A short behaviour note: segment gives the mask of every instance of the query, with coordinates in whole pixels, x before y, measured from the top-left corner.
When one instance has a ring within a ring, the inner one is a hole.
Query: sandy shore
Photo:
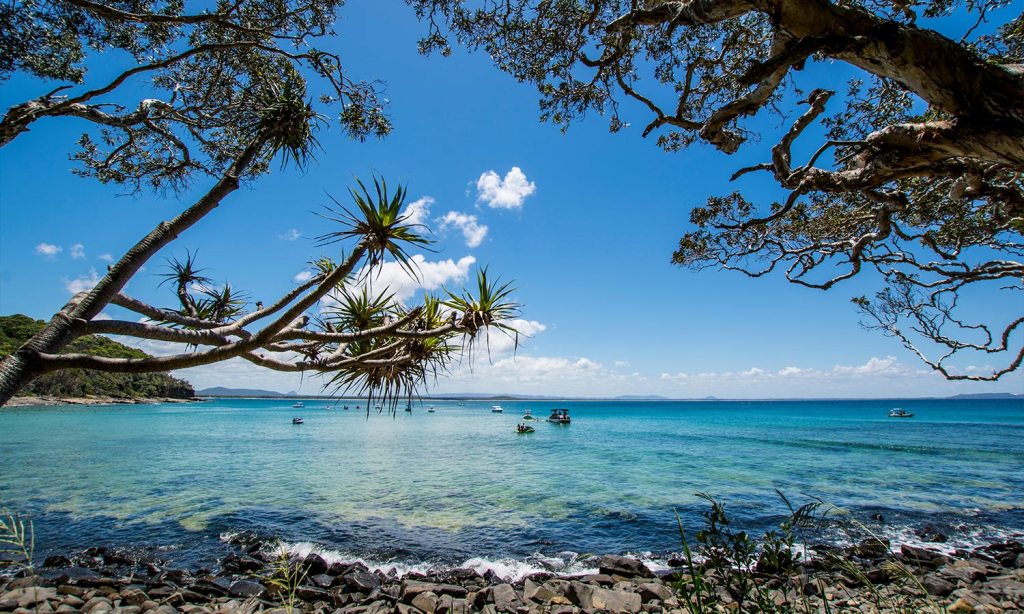
[[[15,396],[10,399],[5,406],[10,407],[47,406],[60,405],[100,405],[125,404],[185,403],[206,402],[204,398],[181,399],[165,397],[147,398],[141,397],[137,398],[100,396],[74,397],[28,396]]]

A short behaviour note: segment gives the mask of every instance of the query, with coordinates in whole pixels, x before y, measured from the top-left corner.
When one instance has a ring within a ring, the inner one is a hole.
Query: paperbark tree
[[[309,45],[328,36],[341,0],[222,0],[205,12],[188,13],[180,1],[132,0],[99,3],[86,0],[0,4],[4,32],[0,39],[0,81],[15,73],[35,78],[42,95],[12,106],[0,122],[0,146],[31,136],[32,124],[60,116],[81,118],[85,128],[75,155],[77,174],[135,189],[181,192],[197,181],[213,180],[212,186],[180,214],[159,224],[122,256],[92,290],[75,295],[40,332],[0,363],[0,406],[37,375],[70,368],[133,372],[164,371],[240,358],[270,369],[330,373],[329,382],[395,398],[420,386],[430,373],[442,370],[458,347],[454,338],[503,323],[517,308],[496,283],[481,272],[480,287],[502,295],[496,302],[452,295],[445,301],[428,297],[423,305],[410,309],[385,301],[361,301],[350,287],[389,256],[409,265],[406,248],[427,243],[402,217],[405,189],[392,191],[375,179],[373,193],[362,185],[351,191],[353,204],[336,211],[332,221],[341,226],[323,235],[324,242],[347,241],[353,244],[347,257],[317,262],[319,273],[278,299],[250,310],[228,286],[198,301],[189,290],[201,278],[190,259],[172,270],[178,307],[163,310],[125,295],[124,286],[147,261],[225,201],[244,182],[267,172],[274,157],[302,166],[316,151],[320,110],[336,109],[339,124],[355,139],[386,135],[391,128],[373,84],[351,80],[343,71],[340,58]],[[183,343],[195,350],[147,359],[118,359],[60,353],[75,338],[96,332]],[[108,61],[129,58],[115,78],[90,82],[89,63]],[[95,319],[109,305],[117,305],[148,318],[148,323]],[[145,80],[146,98],[132,101],[127,86]],[[314,306],[333,293],[338,307],[321,312]]]
[[[756,204],[739,192],[710,198],[690,213],[695,229],[683,235],[672,261],[695,268],[720,267],[759,277],[780,269],[790,282],[824,290],[872,268],[884,284],[874,298],[854,298],[871,326],[892,335],[948,379],[994,380],[1019,368],[1024,357],[1024,242],[1024,18],[1003,0],[473,0],[407,0],[430,26],[420,49],[450,53],[449,37],[488,53],[498,67],[539,88],[542,118],[565,127],[591,110],[609,115],[612,132],[628,126],[625,114],[639,108],[646,116],[643,135],[657,135],[657,144],[670,152],[702,141],[730,155],[756,134],[751,117],[775,113],[792,123],[772,149],[771,160],[736,171],[733,180],[753,172],[769,173],[789,195],[781,202]],[[1003,322],[981,309],[964,309],[984,285],[997,287],[1013,313]],[[816,123],[824,134],[805,161],[794,161],[793,146]],[[844,63],[856,76],[843,85],[820,70],[803,72],[808,63]],[[999,363],[982,373],[958,370],[956,362],[966,354]],[[938,33],[958,30],[959,40]]]

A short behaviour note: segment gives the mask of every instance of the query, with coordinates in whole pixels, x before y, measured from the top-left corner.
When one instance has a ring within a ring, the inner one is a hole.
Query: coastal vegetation
[[[878,289],[873,296],[853,297],[867,327],[893,337],[947,379],[995,380],[1019,368],[1024,358],[1024,319],[1018,309],[998,318],[985,308],[993,293],[1019,305],[1024,287],[1024,105],[1024,18],[1010,1],[890,0],[672,0],[560,2],[541,0],[409,0],[429,27],[420,50],[450,54],[454,41],[487,53],[498,68],[538,89],[542,119],[565,129],[590,112],[607,116],[612,133],[628,129],[634,121],[667,152],[705,143],[728,156],[761,139],[774,143],[768,160],[735,170],[733,181],[755,175],[771,179],[784,196],[774,203],[757,182],[750,188],[710,196],[702,204],[680,194],[694,228],[682,235],[671,261],[694,269],[723,268],[756,277],[777,273],[798,286],[828,290],[856,277],[870,277]],[[966,370],[969,364],[995,365],[981,370]]]
[[[142,398],[164,398],[189,399],[195,396],[192,386],[186,381],[161,373],[143,373],[139,374],[95,371],[80,369],[67,369],[38,377],[22,390],[21,394],[65,398],[71,397]],[[129,347],[101,335],[89,335],[75,340],[66,347],[65,352],[110,358],[140,360],[152,358],[143,351]],[[0,317],[0,358],[9,355],[45,327],[45,322],[19,314]]]
[[[173,307],[151,305],[125,293],[125,286],[146,263],[227,200],[238,188],[268,172],[276,159],[283,168],[307,166],[321,146],[316,134],[332,112],[344,134],[358,140],[385,136],[391,129],[376,83],[352,80],[338,56],[314,46],[330,38],[341,0],[304,2],[248,0],[217,4],[194,14],[182,3],[141,2],[123,6],[79,0],[55,2],[6,4],[0,10],[9,27],[0,45],[0,80],[17,74],[34,82],[40,94],[11,107],[0,121],[0,147],[33,136],[30,126],[57,118],[74,118],[85,130],[71,155],[77,175],[137,192],[143,189],[183,196],[200,193],[174,217],[161,222],[112,263],[93,288],[78,293],[31,338],[0,361],[0,405],[41,376],[74,369],[135,374],[161,372],[239,358],[268,369],[328,374],[327,384],[392,398],[410,394],[430,376],[444,370],[459,348],[457,340],[503,324],[516,305],[453,294],[408,307],[374,296],[363,302],[359,287],[390,257],[415,274],[407,249],[429,244],[403,210],[406,192],[377,179],[349,190],[350,202],[328,207],[320,247],[344,243],[348,253],[315,261],[316,274],[279,298],[251,303],[229,283],[212,285],[191,255],[171,260],[166,280],[176,298]],[[181,344],[179,354],[156,357],[116,357],[65,351],[74,340],[95,334],[114,334]],[[482,270],[477,287],[501,291],[509,288]],[[103,319],[103,310],[114,305],[132,313],[131,319]],[[336,298],[337,310],[308,314],[327,297]]]

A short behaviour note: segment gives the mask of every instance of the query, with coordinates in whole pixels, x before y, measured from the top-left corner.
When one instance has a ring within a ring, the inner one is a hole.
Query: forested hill
[[[133,374],[101,372],[89,370],[74,369],[49,373],[34,380],[21,394],[29,394],[62,397],[104,396],[137,398],[148,397],[193,398],[196,393],[188,382],[160,373]],[[44,326],[44,322],[19,314],[0,317],[0,356],[6,356],[15,350],[26,340]],[[65,353],[82,353],[107,357],[140,358],[149,357],[146,353],[119,343],[103,336],[89,335],[76,340],[67,346]]]

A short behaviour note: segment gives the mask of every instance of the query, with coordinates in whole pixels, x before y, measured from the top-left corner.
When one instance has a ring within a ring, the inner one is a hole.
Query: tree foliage
[[[421,306],[409,307],[374,295],[359,303],[357,291],[389,257],[413,270],[407,250],[430,244],[404,217],[405,187],[393,191],[380,179],[351,191],[352,205],[338,203],[325,214],[324,245],[340,241],[350,250],[336,259],[325,257],[314,263],[319,273],[273,301],[253,303],[231,284],[214,284],[190,252],[183,261],[171,259],[163,282],[175,295],[174,307],[152,306],[126,294],[123,288],[145,263],[223,203],[243,184],[269,171],[275,158],[285,167],[308,165],[320,147],[316,132],[332,113],[350,138],[383,137],[391,129],[375,84],[349,78],[338,56],[314,46],[329,40],[341,0],[221,0],[196,13],[179,0],[31,1],[0,5],[5,30],[0,35],[0,81],[16,73],[36,84],[41,94],[11,107],[0,121],[0,147],[30,135],[33,123],[59,117],[79,118],[85,130],[72,157],[77,175],[138,190],[184,194],[186,188],[205,187],[193,203],[155,227],[124,254],[92,290],[77,294],[40,330],[0,362],[0,405],[38,377],[81,369],[105,373],[155,373],[238,358],[280,371],[326,373],[330,383],[396,399],[399,394],[411,395],[433,374],[442,373],[458,348],[455,339],[480,334],[479,315],[469,316],[428,296]],[[180,353],[166,356],[108,356],[68,350],[76,340],[95,334],[114,334],[182,344]],[[497,326],[512,312],[506,301],[496,301],[483,320]],[[97,318],[111,304],[134,313],[131,320]],[[89,67],[99,64],[115,77],[94,76]],[[493,286],[481,273],[481,289]]]
[[[638,116],[661,148],[672,152],[702,142],[730,155],[759,135],[759,117],[776,115],[788,126],[772,149],[770,160],[735,172],[734,180],[753,172],[768,173],[789,195],[781,202],[756,202],[739,191],[715,196],[691,211],[692,230],[683,235],[672,261],[695,268],[721,267],[759,276],[780,270],[790,282],[824,290],[871,269],[884,285],[873,298],[855,298],[871,326],[895,337],[949,379],[993,380],[1018,368],[1024,356],[1024,316],[996,322],[969,301],[992,294],[985,287],[1001,288],[1002,300],[1024,307],[1024,242],[1024,19],[1007,0],[424,0],[407,0],[429,25],[420,50],[450,54],[451,38],[488,53],[498,67],[539,89],[541,118],[565,127],[592,111],[609,116],[612,132],[626,128]],[[967,373],[955,367],[958,354],[999,363],[987,373]],[[804,70],[810,63],[845,66],[839,73],[854,75],[837,94],[835,71]],[[794,160],[794,144],[813,152],[806,160]]]
[[[67,397],[104,396],[134,398],[147,398],[164,397],[185,399],[194,397],[194,390],[189,383],[162,373],[129,374],[70,369],[39,376],[22,390],[27,393],[46,396]],[[45,323],[20,314],[0,317],[0,359],[17,350],[21,345],[44,327]],[[77,353],[112,358],[144,359],[151,357],[140,350],[123,345],[105,337],[89,335],[77,339],[67,346],[65,353]]]

